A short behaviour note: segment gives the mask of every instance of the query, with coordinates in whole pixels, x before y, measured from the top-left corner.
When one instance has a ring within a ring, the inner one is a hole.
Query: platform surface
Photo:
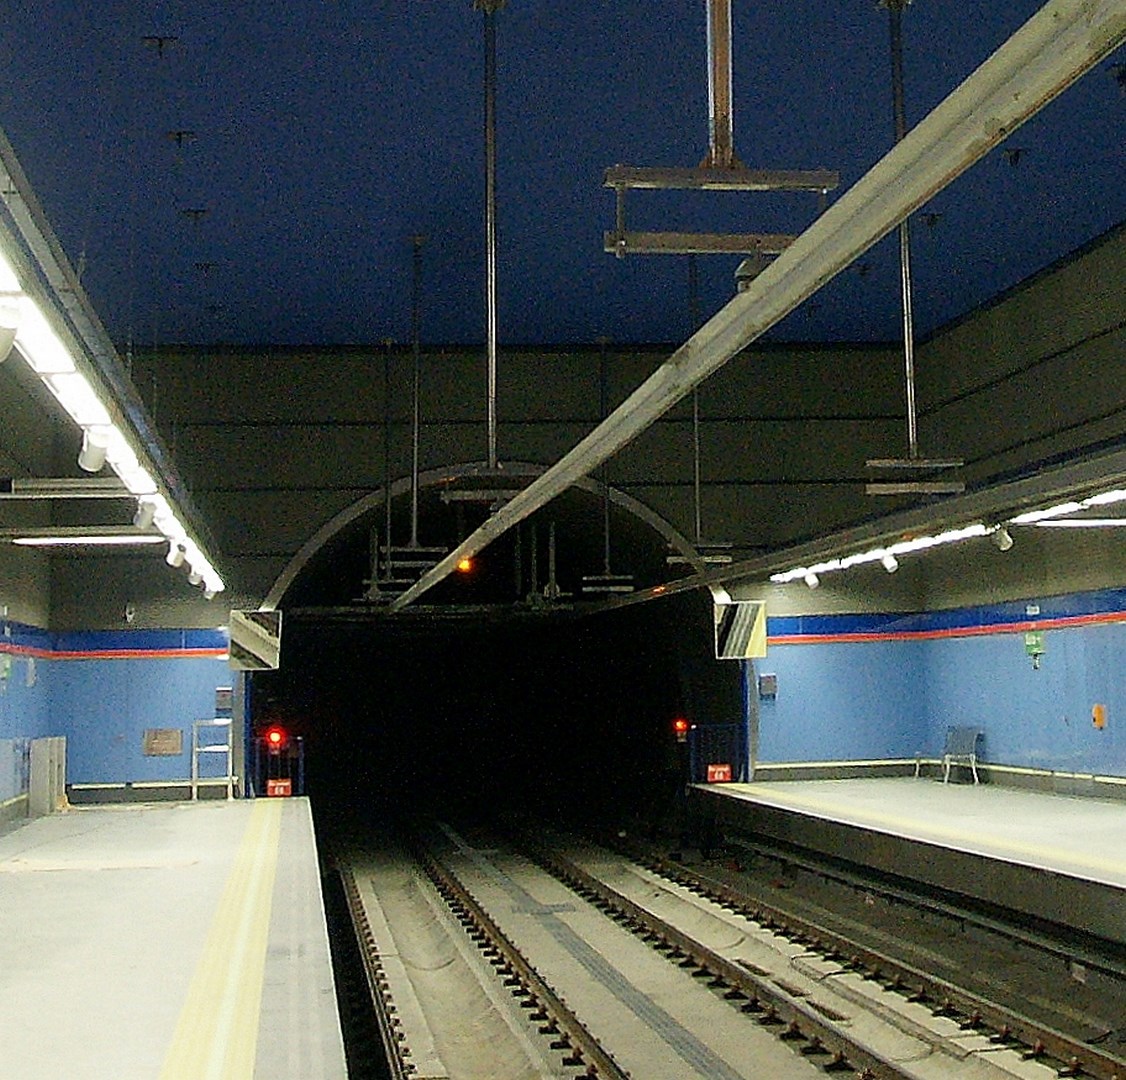
[[[927,777],[709,784],[708,792],[905,839],[927,843],[995,860],[1065,875],[1118,888],[1126,888],[1126,802],[1031,792],[985,784],[943,784]]]
[[[7,1080],[37,1080],[64,1076],[71,1080],[202,1080],[207,1077],[336,1080],[347,1075],[338,1018],[310,809],[306,799],[264,799],[72,809],[0,834],[0,1075]]]

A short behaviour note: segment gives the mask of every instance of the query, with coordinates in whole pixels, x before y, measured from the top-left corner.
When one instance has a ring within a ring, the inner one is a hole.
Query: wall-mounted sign
[[[179,756],[183,751],[183,732],[180,728],[147,729],[143,731],[143,755],[148,756]]]

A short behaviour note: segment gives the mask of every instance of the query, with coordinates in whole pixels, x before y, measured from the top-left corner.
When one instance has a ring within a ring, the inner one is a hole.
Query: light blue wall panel
[[[214,716],[216,687],[230,685],[230,673],[225,661],[208,658],[148,658],[144,659],[90,659],[53,661],[52,709],[57,723],[68,736],[68,779],[73,783],[124,782],[184,779],[190,775],[191,722]],[[184,732],[181,756],[147,757],[142,754],[143,730],[151,728],[180,728]],[[203,773],[215,775],[216,768]]]
[[[759,762],[855,760],[912,757],[927,743],[927,713],[919,691],[922,676],[921,655],[916,642],[879,641],[839,643],[771,645],[766,658],[757,662],[758,671],[778,675],[778,697],[759,701]]]
[[[984,758],[1001,764],[1099,774],[1126,775],[1126,624],[1106,624],[1049,630],[1045,634],[1046,651],[1037,670],[1025,653],[1023,635],[1012,633],[925,642],[927,699],[932,753],[940,752],[947,725],[963,724],[981,727],[985,733]],[[1094,704],[1107,706],[1108,725],[1100,731],[1091,721]]]

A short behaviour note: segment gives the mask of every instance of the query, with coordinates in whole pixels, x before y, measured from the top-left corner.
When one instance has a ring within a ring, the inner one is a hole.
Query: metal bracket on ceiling
[[[819,195],[822,209],[828,192],[839,185],[839,173],[828,170],[770,170],[746,168],[735,154],[733,133],[731,0],[707,0],[709,85],[709,151],[697,168],[643,168],[618,165],[606,171],[604,185],[616,191],[616,229],[604,233],[604,251],[623,257],[627,254],[711,254],[778,255],[796,238],[791,235],[627,231],[625,219],[625,197],[627,190],[765,191],[810,191]]]

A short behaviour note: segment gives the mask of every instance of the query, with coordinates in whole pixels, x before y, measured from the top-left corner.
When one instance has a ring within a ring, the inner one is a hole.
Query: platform
[[[36,1080],[64,1075],[72,1080],[200,1080],[204,1077],[341,1080],[347,1075],[337,1010],[309,801],[295,798],[70,809],[0,834],[0,1075],[7,1080]]]
[[[1026,912],[1032,919],[1075,929],[1126,944],[1126,802],[1045,794],[988,785],[946,784],[922,777],[697,785],[694,794],[708,799],[720,822],[733,833],[758,834],[977,901]]]

